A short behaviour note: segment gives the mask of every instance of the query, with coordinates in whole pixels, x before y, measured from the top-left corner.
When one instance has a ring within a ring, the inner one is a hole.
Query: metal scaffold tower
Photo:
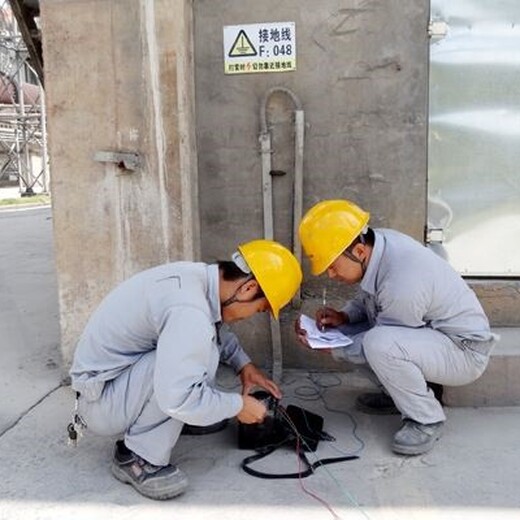
[[[49,192],[49,176],[46,138],[44,93],[41,78],[40,62],[35,68],[32,54],[29,50],[10,2],[6,0],[0,0],[0,185],[18,184],[22,197]]]

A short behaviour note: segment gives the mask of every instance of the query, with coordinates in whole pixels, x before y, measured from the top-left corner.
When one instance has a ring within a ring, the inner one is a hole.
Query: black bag
[[[304,451],[316,451],[319,442],[323,435],[323,417],[296,406],[290,405],[285,409],[277,406],[273,413],[267,415],[263,423],[257,424],[245,424],[239,423],[238,444],[240,449],[252,449],[257,450],[284,445],[289,445],[295,447],[299,444]]]
[[[268,409],[268,414],[263,423],[257,424],[245,424],[239,423],[238,434],[238,445],[240,449],[253,449],[258,453],[245,458],[241,464],[242,469],[250,475],[267,479],[304,478],[312,474],[316,468],[322,465],[338,462],[357,459],[357,456],[349,456],[318,460],[311,465],[304,452],[315,452],[321,439],[331,440],[330,436],[323,431],[324,421],[322,417],[309,411],[294,405],[289,405],[286,409],[279,405],[277,400],[265,391],[255,392],[252,396],[264,402]],[[280,474],[272,474],[258,471],[251,468],[250,464],[267,456],[283,445],[295,449],[299,457],[306,466],[306,470],[298,473]]]

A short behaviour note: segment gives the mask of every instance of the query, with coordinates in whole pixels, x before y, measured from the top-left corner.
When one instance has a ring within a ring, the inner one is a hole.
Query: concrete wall
[[[323,198],[351,198],[373,213],[372,225],[395,227],[422,240],[425,222],[426,184],[428,59],[429,45],[427,31],[429,9],[427,0],[360,1],[356,0],[307,0],[265,1],[199,0],[195,2],[196,106],[199,166],[202,255],[207,260],[226,257],[238,242],[262,236],[262,205],[261,162],[258,141],[260,127],[259,112],[262,97],[269,88],[279,85],[291,89],[301,100],[306,119],[304,161],[304,209]],[[297,72],[225,75],[222,42],[223,26],[272,21],[296,22]],[[273,134],[273,168],[288,172],[284,177],[274,177],[275,238],[291,247],[293,162],[293,106],[286,95],[274,95],[266,110]],[[238,327],[245,345],[260,363],[269,363],[270,338],[264,316]],[[285,365],[323,365],[325,356],[315,355],[311,358],[294,344],[292,329],[295,311],[282,314]],[[312,312],[321,300],[322,279],[312,281],[306,262],[303,311]],[[328,289],[332,297],[344,298],[347,289],[334,283]]]
[[[193,96],[192,25],[190,2],[182,0],[112,0],[47,0],[40,5],[43,28],[49,140],[52,180],[54,231],[61,314],[62,346],[66,366],[70,362],[75,342],[93,308],[116,283],[137,271],[168,260],[198,256],[197,174],[195,156]],[[138,152],[143,164],[133,173],[126,172],[115,165],[96,162],[93,155],[100,150]]]
[[[278,85],[290,89],[301,99],[306,120],[303,197],[305,210],[320,199],[338,197],[352,198],[372,213],[372,225],[394,227],[422,240],[426,217],[427,180],[428,0],[284,0],[245,1],[219,0],[45,0],[42,11],[56,254],[60,299],[63,355],[67,367],[77,338],[93,308],[117,282],[146,267],[179,258],[227,259],[238,243],[262,236],[261,160],[259,151],[260,103],[267,90]],[[295,72],[225,76],[222,43],[223,25],[285,21],[296,22],[297,68]],[[292,246],[293,154],[293,107],[288,97],[276,94],[269,100],[267,115],[273,138],[272,167],[287,174],[274,178],[275,239]],[[294,343],[293,322],[300,310],[312,314],[321,301],[322,279],[311,278],[306,261],[302,308],[283,311],[281,318],[285,366],[336,367],[326,356],[307,353]],[[520,295],[518,281],[475,281],[474,287],[495,325],[517,325],[520,317]],[[260,365],[270,366],[271,340],[266,316],[258,316],[236,327],[244,345]],[[139,152],[143,164],[135,173],[125,173],[115,165],[96,162],[93,155],[100,150]],[[344,285],[329,284],[329,303],[339,305],[349,293]]]

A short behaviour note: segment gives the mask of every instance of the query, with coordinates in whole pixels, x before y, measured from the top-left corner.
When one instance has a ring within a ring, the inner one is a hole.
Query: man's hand
[[[348,323],[348,318],[346,313],[336,310],[330,307],[322,307],[317,311],[316,316],[316,324],[319,329],[322,330],[327,327],[337,327],[344,324]]]
[[[243,396],[248,396],[254,387],[260,387],[268,392],[278,399],[281,399],[282,394],[278,386],[270,379],[265,376],[256,366],[251,363],[247,363],[242,369],[239,374],[242,384],[242,392]]]
[[[299,342],[308,349],[316,351],[310,347],[307,337],[307,334],[305,330],[301,328],[299,319],[297,319],[294,324],[295,330],[296,335]],[[330,354],[332,349],[326,348],[317,349],[318,352],[322,353]]]
[[[294,322],[295,333],[298,340],[301,344],[308,348],[310,348],[307,338],[307,333],[300,325],[300,320],[299,318]]]
[[[241,422],[246,424],[261,423],[264,419],[267,412],[266,406],[260,401],[248,395],[242,395],[243,402],[243,406],[241,410],[237,415],[237,420]]]

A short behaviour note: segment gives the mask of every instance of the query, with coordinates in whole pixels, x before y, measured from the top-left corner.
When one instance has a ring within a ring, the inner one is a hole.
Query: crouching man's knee
[[[363,340],[363,350],[368,363],[372,367],[377,366],[377,365],[390,357],[398,357],[400,352],[394,337],[395,327],[383,326],[376,326],[366,333]]]

